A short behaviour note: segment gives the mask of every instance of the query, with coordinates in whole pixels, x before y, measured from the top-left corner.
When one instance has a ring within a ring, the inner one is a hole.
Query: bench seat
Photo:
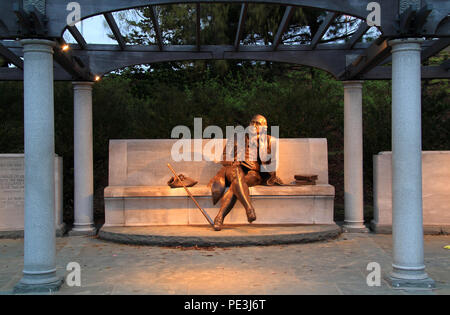
[[[171,188],[168,186],[108,186],[104,192],[104,198],[111,198],[165,197],[188,197],[184,188]],[[335,191],[334,186],[326,184],[327,185],[284,186],[261,186],[250,187],[250,195],[253,196],[335,196]],[[188,188],[194,197],[203,196],[211,196],[211,189],[205,185],[196,185],[196,186]]]
[[[173,189],[167,186],[110,186],[105,189],[105,205],[109,210],[106,214],[106,226],[142,226],[165,225],[199,225],[208,224],[206,220],[182,187]],[[285,186],[256,186],[250,188],[252,202],[256,210],[257,219],[253,224],[333,224],[333,211],[334,189],[333,185]],[[212,204],[210,189],[205,184],[188,188],[203,209],[209,214],[212,219],[217,215],[218,207]],[[247,224],[247,220],[243,206],[238,202],[225,220],[225,224]]]

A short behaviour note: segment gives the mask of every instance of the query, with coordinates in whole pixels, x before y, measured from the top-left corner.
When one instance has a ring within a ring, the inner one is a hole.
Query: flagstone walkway
[[[404,291],[392,289],[385,279],[391,269],[391,256],[392,248],[390,235],[360,234],[342,234],[338,239],[310,244],[261,246],[225,248],[175,248],[125,245],[107,242],[93,237],[67,237],[57,238],[57,266],[59,275],[64,276],[69,272],[65,269],[69,262],[78,262],[81,267],[81,287],[70,287],[65,283],[57,294],[231,294],[235,295],[250,294],[412,294],[450,294],[450,250],[443,247],[450,244],[450,236],[425,236],[425,261],[429,275],[436,281],[436,289],[432,291]],[[0,244],[0,293],[9,294],[20,278],[23,265],[23,240],[9,240],[1,239]],[[381,267],[382,278],[380,287],[369,287],[366,283],[366,278],[369,273],[366,269],[369,262],[378,262]]]

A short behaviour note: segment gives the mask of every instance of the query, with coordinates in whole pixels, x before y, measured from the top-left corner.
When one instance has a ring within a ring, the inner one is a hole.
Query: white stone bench
[[[140,226],[163,225],[198,225],[209,224],[186,193],[183,188],[172,189],[166,184],[172,175],[166,164],[171,163],[175,170],[198,181],[197,185],[189,189],[213,220],[219,209],[219,204],[213,206],[210,189],[206,185],[222,166],[220,164],[209,161],[174,162],[171,157],[172,146],[177,140],[166,139],[162,140],[111,140],[109,150],[109,186],[104,190],[105,206],[105,226]],[[287,184],[294,180],[294,174],[319,174],[317,185],[305,186],[256,186],[249,189],[258,219],[252,224],[333,224],[334,187],[328,184],[327,139],[279,139],[279,161],[277,174]],[[225,219],[225,224],[248,224],[244,209],[238,201],[235,207]],[[210,140],[204,139],[203,146]]]

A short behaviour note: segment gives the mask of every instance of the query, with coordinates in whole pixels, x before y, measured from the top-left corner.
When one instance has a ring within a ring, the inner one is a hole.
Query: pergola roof
[[[247,60],[259,60],[285,62],[315,67],[325,70],[340,80],[390,79],[391,75],[390,54],[389,40],[395,38],[417,37],[425,39],[422,45],[422,62],[450,45],[450,0],[392,0],[378,0],[381,10],[381,24],[378,28],[380,32],[379,37],[370,43],[363,43],[359,41],[369,28],[365,20],[370,12],[367,7],[371,0],[225,0],[221,1],[205,0],[200,2],[193,0],[78,0],[81,8],[81,20],[98,15],[103,15],[118,45],[88,44],[76,27],[67,25],[67,1],[57,0],[20,0],[0,2],[0,53],[10,64],[14,64],[16,68],[6,67],[0,68],[0,80],[23,80],[22,48],[18,42],[7,40],[25,38],[45,38],[55,40],[62,44],[64,32],[68,31],[76,41],[69,51],[64,52],[60,47],[55,48],[55,80],[93,80],[96,75],[100,76],[112,71],[132,65],[171,61],[224,59]],[[163,41],[158,19],[154,11],[154,5],[180,4],[178,3],[194,3],[197,9],[195,45],[166,45]],[[201,29],[200,14],[201,6],[211,3],[225,3],[241,4],[241,12],[234,42],[227,45],[210,45],[201,41]],[[249,3],[274,4],[285,6],[285,11],[271,45],[242,45],[242,37]],[[156,39],[156,45],[127,45],[111,12],[150,6],[151,18]],[[294,11],[298,7],[306,7],[319,9],[325,11],[325,18],[308,44],[296,45],[284,45],[282,40]],[[340,15],[352,16],[362,20],[359,27],[346,42],[327,44],[321,43],[330,26]],[[422,66],[422,78],[450,78],[450,64],[448,60],[439,66]]]

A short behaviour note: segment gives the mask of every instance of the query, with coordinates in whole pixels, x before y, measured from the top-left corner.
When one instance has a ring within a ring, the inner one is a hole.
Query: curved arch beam
[[[450,1],[446,0],[427,0],[427,3],[431,6],[433,10],[428,18],[426,23],[423,28],[423,33],[434,34],[440,36],[450,36],[450,21],[449,17],[450,11]]]
[[[362,53],[364,49],[345,50],[341,49],[316,49],[312,55],[310,49],[293,49],[282,45],[275,53],[270,46],[255,48],[250,48],[246,47],[236,51],[232,45],[228,46],[202,46],[202,51],[197,51],[195,46],[174,46],[168,47],[163,51],[159,51],[158,47],[135,47],[124,51],[118,50],[116,46],[112,45],[93,45],[89,51],[73,51],[77,56],[88,56],[92,73],[96,75],[103,75],[112,71],[135,65],[174,61],[197,60],[259,60],[290,63],[314,67],[324,70],[336,77],[342,72],[346,62],[347,55],[358,53]]]
[[[438,35],[446,36],[450,36],[450,17],[447,16],[441,21],[436,29],[435,33]]]
[[[201,3],[215,3],[219,2],[240,4],[245,3],[275,4],[297,6],[314,8],[336,12],[357,17],[365,20],[370,12],[367,11],[367,4],[373,0],[227,0],[223,1],[211,0],[202,0]],[[154,5],[160,5],[188,3],[198,3],[200,0],[98,0],[94,1],[90,0],[77,0],[81,7],[81,18],[83,19],[97,15],[117,11]],[[67,2],[59,0],[47,0],[47,16],[49,19],[48,27],[50,36],[59,37],[67,26],[66,19],[68,12],[66,10]],[[382,12],[382,28],[384,23],[388,27],[391,23],[392,18],[399,9],[394,6],[395,1],[389,0],[377,0],[381,4]]]

